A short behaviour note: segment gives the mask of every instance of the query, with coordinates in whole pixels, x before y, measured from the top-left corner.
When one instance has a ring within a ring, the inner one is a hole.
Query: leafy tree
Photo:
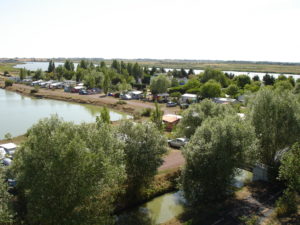
[[[300,147],[299,143],[296,143],[290,150],[284,153],[282,158],[281,160],[281,164],[279,170],[279,180],[285,182],[287,188],[284,192],[282,198],[281,196],[277,202],[276,201],[277,207],[277,213],[279,209],[280,210],[282,211],[278,214],[289,214],[293,213],[297,211],[296,194],[300,192]]]
[[[228,85],[228,79],[222,71],[217,70],[209,68],[208,68],[201,74],[200,79],[200,81],[203,83],[205,83],[212,79],[218,82],[223,86],[221,87],[227,87]]]
[[[157,102],[155,102],[155,110],[153,110],[151,116],[151,120],[156,126],[159,130],[162,130],[163,128],[163,120],[162,122],[163,111],[161,111],[159,107]]]
[[[69,60],[66,60],[64,64],[64,68],[69,71],[74,71],[75,67],[73,62]]]
[[[199,80],[195,78],[192,78],[191,80],[190,78],[184,86],[185,89],[187,90],[196,88],[200,88],[201,86],[201,84]]]
[[[151,80],[150,89],[152,93],[152,94],[156,95],[158,94],[167,92],[167,90],[171,85],[171,83],[169,79],[166,75],[160,75],[156,77],[155,77]]]
[[[220,83],[217,82],[213,80],[209,80],[211,81],[205,83],[201,88],[201,96],[204,98],[208,98],[219,97],[221,94],[221,87]]]
[[[79,68],[84,69],[88,69],[89,68],[89,64],[88,61],[84,60],[81,60],[77,68],[78,71]]]
[[[189,75],[195,75],[195,73],[193,69],[189,69],[188,74]]]
[[[226,93],[232,97],[236,97],[238,93],[239,89],[237,86],[238,85],[232,84],[228,86],[226,90]]]
[[[129,84],[124,80],[122,82],[118,84],[118,90],[123,93],[124,92],[126,92],[132,89],[131,85]]]
[[[253,76],[252,80],[255,81],[260,81],[260,77],[258,75],[254,75],[256,76]]]
[[[100,66],[102,68],[106,68],[107,67],[105,61],[101,61]]]
[[[109,75],[107,74],[104,75],[103,86],[102,84],[103,88],[103,92],[106,94],[107,94],[111,85],[111,81]]]
[[[256,148],[256,142],[254,128],[249,124],[235,116],[226,116],[224,117],[216,117],[205,121],[196,131],[183,151],[186,160],[186,164],[182,174],[183,180],[183,190],[186,198],[190,204],[196,206],[200,204],[205,205],[205,204],[216,203],[225,200],[230,193],[229,191],[238,168],[246,161],[248,154]]]
[[[270,74],[266,74],[263,78],[263,81],[265,85],[273,85],[275,81],[275,78],[274,77],[269,75]]]
[[[291,76],[290,77],[289,75],[288,80],[292,85],[294,87],[296,83],[294,78]]]
[[[171,82],[171,87],[174,87],[179,86],[179,83],[177,79],[175,78],[173,78]]]
[[[89,74],[85,76],[84,79],[84,84],[88,89],[93,88],[97,87],[96,86],[96,84],[95,77]]]
[[[98,116],[96,117],[96,121],[98,125],[98,126],[102,124],[100,123],[110,124],[110,114],[108,108],[104,106],[104,108],[103,106],[100,112],[100,117]]]
[[[177,126],[177,136],[183,136],[189,138],[193,136],[197,128],[200,127],[203,122],[207,119],[212,117],[223,116],[227,114],[232,114],[235,112],[234,111],[230,106],[226,105],[217,104],[209,100],[206,99],[197,104],[193,104],[187,109],[182,113],[182,118]]]
[[[261,83],[259,81],[255,81],[250,84],[246,84],[244,87],[244,89],[245,91],[256,92],[260,89]]]
[[[276,90],[277,89],[281,91],[288,90],[292,90],[293,88],[292,84],[287,79],[282,81],[280,80],[281,81],[276,81],[274,86]]]
[[[55,72],[58,80],[61,80],[64,74],[64,72],[65,68],[61,65],[60,65],[56,68]]]
[[[134,74],[132,74],[136,80],[136,81],[140,81],[138,80],[143,78],[143,69],[137,64],[139,63],[135,63],[133,67],[132,72]]]
[[[53,60],[50,60],[49,63],[48,67],[48,71],[46,72],[50,73],[55,71],[55,64]]]
[[[121,67],[120,63],[116,60],[113,60],[112,65],[111,63],[111,68],[115,69],[119,74],[121,71]]]
[[[19,195],[24,196],[24,201],[26,205],[26,221],[32,224],[59,224],[63,225],[88,224],[111,224],[112,220],[111,216],[113,209],[113,204],[116,195],[120,190],[120,186],[124,181],[125,177],[125,173],[123,161],[123,151],[121,143],[116,139],[110,127],[104,124],[98,128],[95,124],[89,124],[75,125],[71,123],[64,122],[56,117],[52,117],[48,119],[41,120],[28,131],[28,138],[18,151],[14,160],[13,169],[15,176],[18,181],[17,186]]]
[[[297,82],[295,85],[293,92],[295,94],[299,94],[300,92],[300,83]]]
[[[276,80],[277,81],[283,81],[287,80],[287,77],[282,74],[281,75],[280,74]]]
[[[133,197],[139,193],[142,188],[147,186],[157,172],[157,168],[162,164],[162,157],[166,152],[166,140],[164,136],[160,132],[153,123],[147,123],[139,124],[129,121],[123,121],[118,128],[118,132],[125,145],[124,149],[126,165],[127,181],[128,189],[127,193]]]
[[[296,143],[291,149],[285,153],[284,154],[281,160],[281,165],[279,169],[279,179],[285,182],[289,190],[300,192],[300,147],[299,143]]]
[[[272,171],[276,173],[275,158],[276,153],[293,144],[299,139],[298,134],[300,131],[299,117],[300,107],[292,93],[275,91],[265,88],[259,91],[248,104],[250,109],[250,120],[255,129],[256,134],[260,145],[257,153],[259,161],[269,166]]]
[[[156,67],[152,67],[150,72],[150,76],[151,74],[152,76],[156,73],[157,69]]]
[[[184,68],[182,68],[180,69],[181,77],[187,77],[188,75],[188,74]]]
[[[25,68],[21,68],[19,74],[20,79],[22,80],[26,78],[28,74],[27,70]]]
[[[78,67],[76,72],[75,75],[76,82],[79,82],[83,80],[85,75],[85,70],[79,67]]]
[[[75,72],[71,70],[64,69],[63,72],[63,76],[66,80],[70,80],[75,76]]]
[[[39,80],[43,78],[44,77],[44,73],[41,69],[37,69],[39,70],[36,70],[33,76],[34,81],[35,80]]]
[[[247,75],[238,75],[240,76],[236,76],[234,79],[239,87],[241,88],[245,88],[243,87],[247,84],[250,84],[251,82],[251,80],[249,76]]]
[[[11,208],[11,204],[12,198],[10,194],[8,192],[8,187],[6,182],[4,182],[4,174],[5,172],[3,167],[0,167],[0,208],[0,224],[8,224],[6,225],[13,224],[13,214]]]
[[[13,80],[11,80],[7,79],[6,81],[5,79],[5,87],[13,86],[13,82],[14,84]]]

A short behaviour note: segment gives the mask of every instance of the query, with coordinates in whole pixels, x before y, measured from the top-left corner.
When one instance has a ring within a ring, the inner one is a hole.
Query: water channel
[[[177,191],[179,192],[168,193],[161,196],[157,197],[150,201],[132,210],[126,212],[119,215],[117,225],[127,225],[131,224],[150,225],[157,225],[168,221],[178,216],[184,212],[186,201],[181,191]],[[253,176],[251,172],[245,171],[247,170],[238,169],[238,172],[233,181],[233,186],[239,188],[243,187],[245,183],[251,181]]]

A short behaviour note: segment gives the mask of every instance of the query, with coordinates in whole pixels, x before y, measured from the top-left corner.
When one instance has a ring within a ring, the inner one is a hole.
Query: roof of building
[[[192,94],[186,93],[182,95],[182,97],[195,98],[197,98],[197,95],[196,94]]]
[[[5,149],[8,150],[14,149],[18,146],[16,144],[12,143],[6,143],[8,144],[4,144],[0,145],[0,147]]]
[[[183,117],[178,115],[172,114],[165,114],[167,115],[163,115],[162,120],[165,122],[172,123],[178,121]]]

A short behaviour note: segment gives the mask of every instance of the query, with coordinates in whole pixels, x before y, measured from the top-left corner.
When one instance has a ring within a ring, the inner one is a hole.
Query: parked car
[[[126,94],[121,94],[120,97],[122,100],[131,100],[132,98],[130,95]]]
[[[177,105],[177,103],[169,101],[169,102],[166,103],[166,106],[169,107],[176,107]]]
[[[1,160],[3,165],[6,166],[10,166],[12,161],[10,158],[5,158]]]
[[[88,92],[85,90],[83,89],[79,91],[79,94],[82,95],[88,95]]]
[[[186,138],[175,138],[177,139],[168,140],[168,142],[169,146],[175,148],[179,148],[183,147],[187,142],[188,144],[188,139]]]
[[[182,103],[179,105],[181,109],[187,109],[189,106],[189,104],[187,103]]]

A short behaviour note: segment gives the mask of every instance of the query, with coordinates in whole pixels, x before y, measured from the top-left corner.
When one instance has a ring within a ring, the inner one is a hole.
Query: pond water
[[[26,62],[22,64],[18,64],[13,67],[16,68],[24,68],[28,70],[35,71],[39,69],[43,69],[41,70],[46,71],[48,70],[49,62]],[[62,65],[65,63],[59,62],[55,62],[55,67],[59,67],[57,66]],[[74,63],[75,70],[77,67],[78,63]]]
[[[95,118],[100,114],[101,107],[90,105],[72,103],[61,101],[45,99],[39,99],[27,97],[21,95],[17,93],[4,90],[0,88],[0,139],[3,139],[5,134],[9,132],[12,136],[16,136],[24,134],[31,126],[39,120],[43,118],[48,117],[53,114],[57,114],[58,116],[62,118],[66,121],[70,121],[74,122],[78,124],[82,122],[95,122]],[[112,121],[121,120],[119,119],[127,118],[127,115],[115,112],[110,110],[110,116]]]
[[[161,196],[157,197],[135,209],[124,213],[119,216],[117,225],[137,224],[142,225],[155,225],[167,222],[168,221],[184,212],[186,201],[181,191],[177,191],[179,192],[168,193]],[[233,186],[240,188],[247,182],[252,180],[253,173],[238,168],[238,173],[235,177],[233,181]]]

